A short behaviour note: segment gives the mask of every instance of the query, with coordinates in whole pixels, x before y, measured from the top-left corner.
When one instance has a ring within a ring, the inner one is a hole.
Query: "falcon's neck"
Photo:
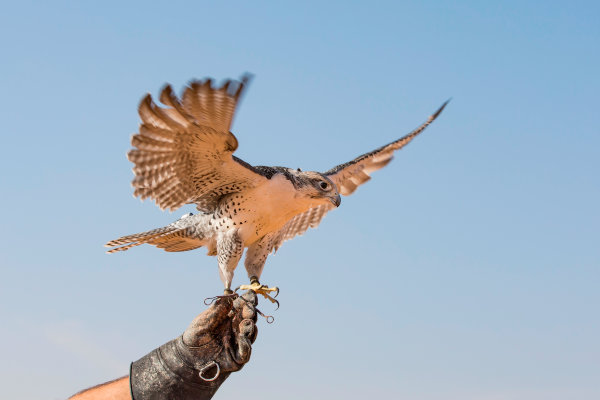
[[[283,174],[276,174],[264,184],[255,189],[256,197],[260,202],[261,208],[274,218],[284,218],[285,222],[296,215],[306,211],[312,207],[317,206],[314,199],[305,196],[303,191],[298,188],[296,183],[292,180],[293,178]]]

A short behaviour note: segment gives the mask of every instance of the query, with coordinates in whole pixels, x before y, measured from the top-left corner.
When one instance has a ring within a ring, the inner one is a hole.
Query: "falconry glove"
[[[230,297],[220,298],[205,311],[195,318],[191,324],[181,336],[163,345],[131,364],[130,378],[131,392],[133,400],[165,400],[169,399],[188,400],[207,400],[212,398],[214,394],[231,373],[239,370],[250,360],[251,346],[257,335],[256,321],[257,317],[256,309],[257,301],[256,294],[250,291],[234,300]]]

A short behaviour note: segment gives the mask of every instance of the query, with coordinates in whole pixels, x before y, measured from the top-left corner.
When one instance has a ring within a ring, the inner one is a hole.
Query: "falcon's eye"
[[[329,186],[329,184],[327,182],[323,181],[321,181],[320,184],[321,189],[326,190]]]

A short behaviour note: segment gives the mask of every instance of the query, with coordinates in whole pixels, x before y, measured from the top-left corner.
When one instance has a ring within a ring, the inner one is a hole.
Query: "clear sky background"
[[[128,373],[129,363],[181,333],[203,306],[203,298],[222,292],[215,258],[205,257],[205,249],[171,255],[150,246],[110,256],[101,245],[112,238],[168,224],[193,207],[168,213],[132,197],[130,164],[125,155],[138,124],[137,103],[146,92],[156,94],[166,81],[179,89],[194,77],[236,78],[246,71],[256,74],[232,127],[241,144],[236,155],[253,164],[282,165],[322,171],[398,138],[423,122],[445,99],[454,98],[439,119],[323,221],[320,227],[285,244],[267,263],[262,281],[282,288],[273,326],[262,321],[250,364],[229,379],[215,398],[262,399],[362,399],[366,398],[530,400],[600,399],[600,125],[598,116],[600,84],[600,6],[595,1],[310,2],[184,1],[160,2],[13,2],[4,3],[0,15],[0,115],[2,120],[0,265],[0,397],[4,399],[62,399],[81,389]],[[236,286],[248,279],[242,266],[233,281]],[[273,314],[272,304],[261,302],[262,311]]]

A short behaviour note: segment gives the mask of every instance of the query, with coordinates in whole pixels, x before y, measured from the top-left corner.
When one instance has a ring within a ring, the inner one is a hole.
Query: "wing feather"
[[[231,155],[238,148],[238,141],[230,130],[237,104],[250,77],[244,76],[240,82],[228,81],[220,87],[213,87],[212,80],[194,81],[185,88],[180,101],[168,84],[163,88],[159,98],[166,107],[157,106],[148,93],[139,104],[138,111],[142,122],[138,133],[133,136],[131,141],[133,148],[128,154],[128,159],[134,163],[134,178],[132,184],[135,196],[153,199],[161,209],[174,210],[187,203],[196,203],[198,209],[209,212],[213,209],[221,196],[255,186],[266,179],[256,169]]]
[[[313,208],[312,208],[305,212],[297,215],[288,221],[275,235],[273,241],[273,247],[274,251],[277,251],[284,241],[291,239],[296,236],[305,233],[308,229],[317,227],[328,211],[336,207],[327,203]]]
[[[346,196],[351,194],[361,185],[369,180],[371,173],[382,168],[390,162],[393,158],[394,152],[402,148],[423,131],[428,125],[432,123],[443,110],[449,101],[446,101],[434,114],[429,117],[427,121],[408,134],[397,140],[368,153],[364,154],[349,162],[339,165],[324,173],[327,176],[337,185],[339,193]]]
[[[153,138],[149,136],[139,135],[134,135],[131,140],[131,144],[141,150],[146,150],[152,152],[169,152],[174,150],[174,143],[172,142],[162,140]]]

